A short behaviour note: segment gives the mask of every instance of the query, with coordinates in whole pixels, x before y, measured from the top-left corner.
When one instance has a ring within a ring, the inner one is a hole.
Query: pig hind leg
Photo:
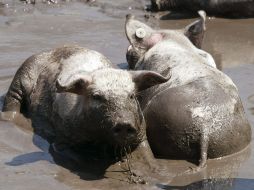
[[[33,73],[31,65],[31,62],[28,60],[21,66],[15,75],[13,80],[5,97],[2,111],[6,111],[21,112],[23,113],[26,112],[28,99],[28,92],[32,90],[33,83],[32,79],[29,73]]]
[[[23,89],[21,80],[20,76],[15,76],[7,93],[5,97],[3,108],[3,111],[13,111],[20,112],[21,106],[25,104],[24,97],[24,89]]]

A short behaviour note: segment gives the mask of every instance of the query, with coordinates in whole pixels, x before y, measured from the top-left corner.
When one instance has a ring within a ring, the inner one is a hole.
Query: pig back
[[[235,86],[218,84],[213,78],[205,77],[183,85],[170,88],[169,86],[155,93],[151,93],[140,101],[142,106],[147,126],[147,134],[148,140],[153,151],[157,156],[169,158],[186,159],[198,159],[200,152],[200,138],[202,134],[206,134],[209,139],[208,158],[214,158],[234,153],[239,151],[249,144],[251,137],[251,133],[250,126],[245,116],[242,104]]]

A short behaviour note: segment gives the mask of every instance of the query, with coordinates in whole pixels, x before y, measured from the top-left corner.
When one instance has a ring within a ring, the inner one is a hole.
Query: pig
[[[84,144],[101,147],[104,146],[115,148],[116,147],[127,147],[132,150],[136,149],[148,152],[150,151],[149,146],[146,139],[144,118],[138,102],[135,97],[138,92],[154,85],[166,82],[169,79],[152,71],[126,71],[113,68],[111,62],[105,57],[98,52],[77,46],[66,46],[49,51],[40,53],[28,58],[17,71],[5,97],[3,108],[3,112],[18,112],[23,113],[26,117],[31,118],[35,132],[48,140],[54,147],[58,151],[63,151],[67,149],[77,147]]]
[[[157,85],[141,92],[138,99],[145,118],[147,127],[146,130],[148,141],[155,156],[160,157],[174,159],[198,160],[198,166],[193,171],[199,171],[205,167],[208,158],[217,158],[235,153],[243,149],[250,143],[251,137],[251,130],[249,122],[246,118],[237,87],[227,75],[217,69],[213,59],[210,54],[200,49],[204,35],[205,27],[205,14],[202,10],[200,13],[200,19],[192,23],[183,29],[179,30],[156,30],[139,21],[132,15],[127,16],[125,25],[126,35],[130,43],[127,52],[127,58],[130,68],[137,71],[142,70],[153,71],[159,73],[165,77],[171,75],[171,77],[166,83]]]

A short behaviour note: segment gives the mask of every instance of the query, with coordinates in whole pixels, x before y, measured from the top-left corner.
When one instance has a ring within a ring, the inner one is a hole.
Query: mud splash
[[[131,160],[131,167],[149,183],[145,185],[128,183],[128,167],[125,161],[112,164],[106,161],[86,162],[76,155],[65,157],[52,152],[49,143],[33,133],[31,122],[21,115],[12,113],[1,113],[0,130],[0,189],[42,189],[129,189],[198,189],[202,190],[209,189],[252,189],[254,176],[253,170],[254,166],[253,143],[240,153],[220,159],[208,161],[208,167],[200,173],[189,175],[183,173],[194,165],[186,161],[168,160],[158,160],[158,173],[152,173],[147,170],[145,165],[139,160]],[[138,0],[134,1],[128,0],[119,1],[107,0],[96,1],[93,5],[82,2],[64,2],[51,6],[41,3],[34,5],[25,5],[21,2],[4,0],[0,8],[0,95],[4,95],[8,88],[14,74],[19,66],[26,58],[35,53],[68,44],[75,44],[99,51],[109,58],[114,64],[123,68],[126,66],[125,53],[128,43],[124,33],[124,22],[126,13],[132,13],[151,24],[161,28],[182,28],[194,19],[170,20],[158,20],[153,17],[143,17],[151,14],[143,11],[148,1]],[[203,48],[211,52],[220,66],[234,81],[238,86],[250,123],[254,125],[253,108],[254,62],[254,19],[233,20],[210,18],[207,24],[207,33]],[[4,99],[0,98],[0,109]]]

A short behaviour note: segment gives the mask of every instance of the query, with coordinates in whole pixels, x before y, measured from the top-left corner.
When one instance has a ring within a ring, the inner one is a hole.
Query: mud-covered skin
[[[195,39],[201,43],[203,35],[200,35],[201,39],[191,37],[191,34],[186,36],[186,31],[198,28],[204,28],[204,22],[195,22],[183,30],[179,31],[174,30],[156,31],[143,23],[135,20],[133,16],[128,16],[126,23],[126,33],[131,45],[130,51],[138,51],[135,55],[140,54],[137,64],[135,62],[135,70],[148,70],[157,72],[165,76],[171,75],[170,80],[164,84],[153,87],[142,92],[139,100],[146,120],[148,141],[154,153],[159,157],[186,159],[195,159],[199,160],[199,169],[205,166],[207,158],[215,158],[231,154],[239,151],[248,145],[251,139],[251,128],[245,116],[242,104],[238,94],[238,90],[230,78],[210,64],[212,57],[205,59],[196,47],[196,41],[189,41]],[[142,39],[138,39],[135,35],[135,31],[139,28],[146,30],[146,36]],[[154,42],[151,47],[146,46],[151,40]],[[155,40],[154,34],[162,36]],[[203,33],[205,31],[197,30],[196,36],[199,32]]]
[[[67,46],[65,47],[35,55],[27,59],[17,72],[9,89],[6,95],[3,107],[3,111],[21,112],[31,119],[36,133],[44,137],[49,141],[54,144],[54,148],[61,150],[85,144],[91,144],[92,146],[117,148],[121,147],[136,148],[141,151],[149,152],[150,150],[146,140],[145,125],[142,112],[136,99],[136,93],[142,89],[161,83],[166,82],[168,79],[154,72],[131,72],[113,69],[110,62],[103,55],[91,50],[76,46]],[[152,79],[151,83],[147,84],[148,79]]]
[[[152,9],[157,11],[164,10],[180,10],[191,11],[195,13],[199,10],[204,10],[210,15],[222,16],[229,17],[253,17],[254,15],[254,1],[252,0],[151,0],[152,5]]]

